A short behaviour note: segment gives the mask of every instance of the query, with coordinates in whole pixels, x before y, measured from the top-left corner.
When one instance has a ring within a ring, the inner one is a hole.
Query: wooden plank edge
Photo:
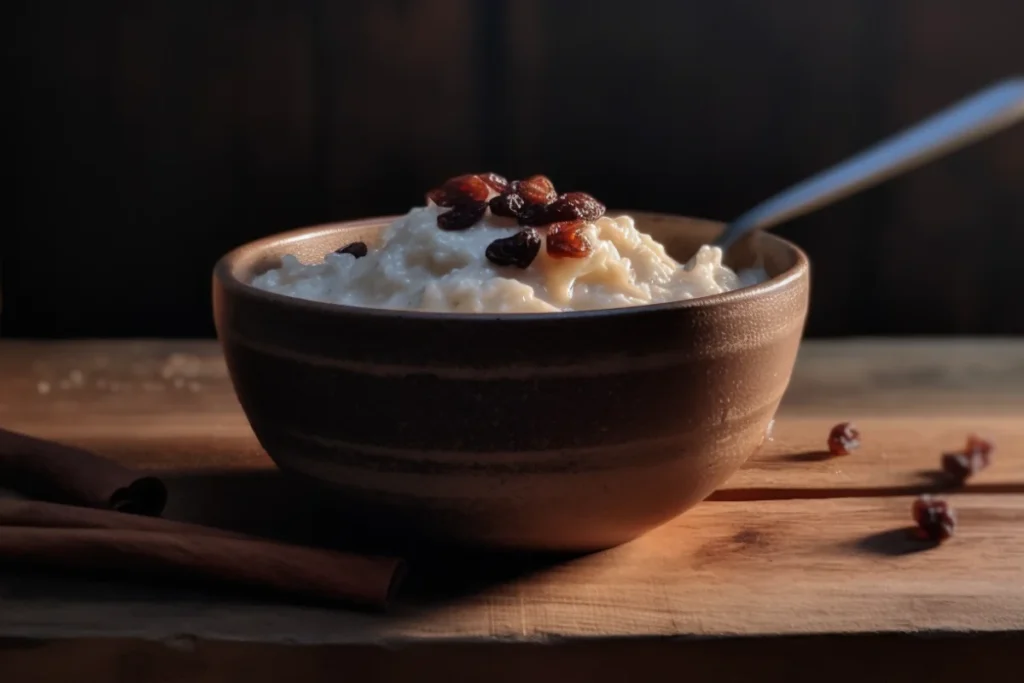
[[[803,499],[814,500],[844,498],[874,498],[906,496],[928,494],[1024,494],[1024,483],[990,483],[968,484],[964,486],[950,485],[905,485],[874,487],[763,487],[725,488],[717,490],[704,500],[711,502],[735,502]]]
[[[832,683],[872,680],[921,680],[925,675],[930,682],[1017,681],[1016,656],[1024,645],[1024,632],[979,635],[939,633],[926,635],[878,634],[716,638],[596,639],[584,642],[518,643],[485,642],[394,645],[345,645],[317,646],[235,642],[220,640],[177,638],[157,642],[131,638],[27,639],[0,638],[0,668],[8,680],[88,680],[94,683],[125,680],[126,673],[136,683],[185,679],[198,683],[243,679],[250,683],[276,682],[285,678],[307,681],[336,681],[340,670],[351,680],[418,680],[422,681],[483,680],[499,683],[536,679],[563,683],[621,681],[625,672],[635,680],[759,680],[821,683],[823,676]]]

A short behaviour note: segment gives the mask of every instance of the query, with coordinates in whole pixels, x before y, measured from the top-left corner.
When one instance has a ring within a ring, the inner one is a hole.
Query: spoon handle
[[[916,125],[880,142],[859,154],[792,187],[754,207],[729,224],[714,244],[725,249],[750,230],[769,228],[865,189],[1001,130],[1024,118],[1024,78],[1012,78],[1000,82],[941,111]]]

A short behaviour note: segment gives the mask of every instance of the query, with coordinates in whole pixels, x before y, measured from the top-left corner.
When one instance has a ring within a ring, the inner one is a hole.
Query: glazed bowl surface
[[[259,442],[280,468],[315,481],[345,513],[345,523],[368,533],[424,542],[504,550],[591,551],[623,544],[685,511],[723,484],[761,444],[791,376],[808,308],[810,266],[801,250],[776,236],[759,233],[738,249],[733,265],[745,266],[759,256],[771,279],[760,285],[700,299],[639,307],[552,314],[446,314],[359,308],[307,301],[259,290],[249,284],[253,275],[275,266],[287,252],[311,262],[356,239],[374,245],[388,217],[300,229],[247,244],[224,256],[215,267],[213,285],[215,322],[235,391]],[[638,224],[682,261],[717,234],[721,224],[676,216],[631,212]]]

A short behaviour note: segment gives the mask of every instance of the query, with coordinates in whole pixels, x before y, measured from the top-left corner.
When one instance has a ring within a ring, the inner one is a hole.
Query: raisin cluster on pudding
[[[529,267],[545,242],[548,255],[557,258],[584,258],[592,251],[593,246],[584,229],[587,222],[596,221],[605,214],[605,206],[589,194],[577,192],[558,195],[552,182],[546,176],[538,175],[510,182],[497,173],[458,175],[426,194],[428,201],[451,210],[438,216],[438,227],[447,230],[461,230],[471,227],[480,221],[488,210],[495,216],[515,219],[520,226],[529,226],[509,237],[499,238],[490,244],[485,253],[488,260],[500,266]]]
[[[736,273],[722,263],[722,250],[705,245],[684,265],[674,260],[658,242],[639,230],[630,216],[607,216],[604,204],[585,192],[558,193],[552,181],[541,174],[510,181],[492,172],[454,176],[426,194],[426,206],[413,208],[386,228],[374,249],[361,242],[342,245],[320,263],[303,263],[293,256],[284,256],[280,266],[255,276],[251,284],[266,290],[297,297],[345,305],[425,311],[483,313],[556,312],[624,307],[681,300],[734,290],[767,279],[760,268]]]

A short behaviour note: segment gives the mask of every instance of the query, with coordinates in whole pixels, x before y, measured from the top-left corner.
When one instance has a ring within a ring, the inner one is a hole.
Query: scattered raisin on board
[[[992,442],[977,435],[973,434],[968,436],[965,448],[966,452],[976,452],[988,457],[994,449],[994,445]]]
[[[944,472],[952,477],[962,483],[973,475],[985,468],[986,464],[982,455],[978,453],[965,453],[955,452],[953,453],[946,453],[942,455],[941,465]]]
[[[546,250],[549,255],[556,258],[585,258],[594,249],[585,231],[586,223],[581,220],[550,224],[548,229]]]
[[[523,269],[527,268],[533,261],[539,252],[543,240],[540,235],[535,229],[528,228],[508,237],[494,240],[487,248],[485,254],[488,260],[500,266],[513,266]]]
[[[990,441],[972,434],[968,436],[965,447],[962,451],[946,453],[942,455],[941,463],[943,471],[961,483],[970,477],[984,469],[990,464],[990,455],[994,447]]]
[[[349,254],[358,259],[366,256],[368,252],[368,246],[363,242],[357,241],[340,248],[335,251],[336,254]]]
[[[912,508],[912,517],[917,525],[919,535],[924,539],[938,542],[946,540],[954,534],[957,522],[955,510],[944,501],[936,499],[929,495],[922,495],[914,501]]]
[[[860,447],[860,434],[853,424],[848,422],[844,422],[838,424],[833,427],[828,437],[827,443],[829,452],[833,455],[847,455]]]
[[[438,215],[437,220],[438,227],[447,231],[467,230],[483,218],[488,206],[482,201],[469,203],[461,203],[454,206],[448,211]]]

